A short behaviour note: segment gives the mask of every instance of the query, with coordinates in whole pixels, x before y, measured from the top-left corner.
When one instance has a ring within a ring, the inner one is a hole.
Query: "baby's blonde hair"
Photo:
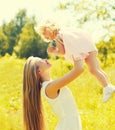
[[[48,28],[51,32],[59,31],[60,29],[59,25],[57,24],[53,21],[49,20],[45,20],[44,23],[43,21],[39,27],[39,32],[42,36],[44,34],[46,29]]]

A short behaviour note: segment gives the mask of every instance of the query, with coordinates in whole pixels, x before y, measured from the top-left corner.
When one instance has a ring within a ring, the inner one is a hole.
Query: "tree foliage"
[[[0,28],[0,55],[4,56],[9,47],[8,40],[7,36],[4,34],[2,28]]]
[[[94,33],[94,37],[97,41],[98,38],[97,46],[99,50],[100,58],[102,62],[107,60],[108,58],[108,54],[110,54],[115,53],[115,20],[114,16],[115,10],[114,1],[112,0],[108,1],[102,0],[103,1],[95,0],[97,1],[91,0],[85,0],[79,1],[71,0],[65,0],[67,1],[62,1],[58,2],[58,4],[55,9],[55,16],[53,16],[58,22],[62,22],[62,24],[66,27],[68,26],[74,28],[78,28],[85,29],[92,33],[92,36]],[[34,28],[35,27],[37,22],[35,18],[35,16],[29,17],[27,17],[27,11],[24,9],[20,10],[19,11],[13,19],[8,23],[3,23],[3,24],[0,28],[0,55],[4,56],[6,52],[7,53],[11,55],[14,53],[21,58],[31,56],[29,55],[38,56],[44,58],[48,57],[46,50],[48,44],[43,41],[41,37],[37,33]],[[99,41],[98,36],[102,38]],[[61,17],[64,19],[59,19]]]
[[[25,57],[29,57],[30,55],[42,57],[47,57],[46,49],[47,45],[47,43],[45,43],[41,40],[40,36],[36,33],[33,26],[31,25],[33,24],[27,24],[23,27],[22,32],[20,35],[20,39],[17,45],[14,49],[17,55],[21,58]]]
[[[39,56],[43,58],[46,57],[47,57],[46,49],[48,44],[45,43],[41,38],[35,31],[34,28],[37,22],[36,21],[34,16],[29,18],[28,16],[27,18],[27,13],[25,9],[21,9],[16,15],[14,19],[13,19],[8,23],[4,23],[1,28],[0,31],[0,55],[5,55],[5,53],[7,53],[11,55],[14,53],[21,58],[26,57],[26,58],[30,56],[31,55],[35,56]]]
[[[108,0],[110,1],[104,0],[70,0],[65,0],[67,1],[62,1],[58,2],[58,3],[55,10],[56,16],[56,18],[55,18],[61,25],[66,27],[67,26],[74,28],[81,28],[87,30],[92,33],[96,42],[98,41],[98,42],[102,40],[107,41],[112,37],[110,36],[114,36],[115,32],[115,1],[113,0]],[[59,17],[63,17],[64,18],[60,20]]]

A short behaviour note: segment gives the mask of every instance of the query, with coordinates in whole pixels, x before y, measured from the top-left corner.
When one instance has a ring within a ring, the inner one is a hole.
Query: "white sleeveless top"
[[[48,97],[46,94],[45,90],[47,86],[50,82],[53,82],[51,81],[46,81],[42,83],[42,92],[45,97],[47,101],[50,105],[52,108],[54,113],[61,119],[62,119],[69,116],[69,117],[72,116],[77,116],[78,114],[78,113],[75,101],[74,100],[73,96],[71,92],[68,87],[64,87],[60,89],[59,95],[55,98],[53,99]]]

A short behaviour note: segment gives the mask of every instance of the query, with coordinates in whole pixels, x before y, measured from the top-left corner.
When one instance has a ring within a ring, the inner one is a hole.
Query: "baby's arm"
[[[60,55],[64,55],[65,53],[65,49],[63,43],[63,42],[60,36],[56,37],[56,41],[55,39],[56,43],[56,47],[52,46],[48,47],[47,52],[50,54]]]
[[[56,47],[52,46],[51,46],[47,48],[47,53],[49,54],[53,54],[59,56],[64,54],[60,52]]]

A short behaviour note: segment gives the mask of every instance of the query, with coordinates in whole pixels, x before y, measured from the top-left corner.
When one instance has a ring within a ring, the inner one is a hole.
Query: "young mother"
[[[51,65],[46,59],[42,59],[37,57],[29,57],[26,62],[24,68],[23,87],[23,110],[24,118],[25,130],[45,130],[43,116],[42,110],[41,91],[46,98],[53,111],[59,118],[60,119],[55,129],[56,130],[82,130],[81,123],[78,111],[76,105],[75,101],[70,90],[69,89],[66,85],[75,79],[83,70],[80,59],[76,59],[73,57],[74,66],[73,69],[62,77],[55,80],[51,80],[49,72],[50,72]]]

